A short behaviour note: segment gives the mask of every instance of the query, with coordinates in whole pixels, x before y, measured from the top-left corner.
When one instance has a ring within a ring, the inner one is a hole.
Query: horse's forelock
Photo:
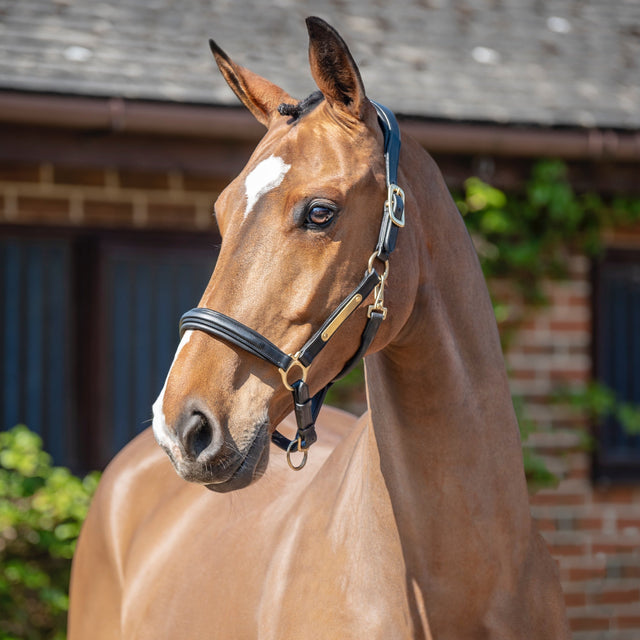
[[[296,104],[281,103],[278,107],[278,111],[281,115],[291,117],[290,123],[295,122],[318,105],[324,98],[323,94],[319,91],[315,91],[307,97]]]

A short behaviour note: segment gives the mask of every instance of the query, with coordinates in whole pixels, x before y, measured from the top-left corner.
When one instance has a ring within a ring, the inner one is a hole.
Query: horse
[[[210,46],[220,71],[239,99],[267,130],[242,172],[221,193],[214,208],[223,241],[215,268],[198,307],[183,316],[181,340],[163,389],[153,407],[153,425],[123,449],[105,471],[83,528],[73,562],[69,622],[69,640],[92,639],[302,638],[555,639],[569,637],[557,567],[532,523],[518,431],[492,307],[473,245],[435,162],[419,144],[399,134],[393,113],[367,98],[358,66],[341,36],[321,18],[307,18],[310,70],[319,91],[301,101],[235,62],[213,41]],[[360,419],[321,404],[328,385],[364,353],[368,410]]]

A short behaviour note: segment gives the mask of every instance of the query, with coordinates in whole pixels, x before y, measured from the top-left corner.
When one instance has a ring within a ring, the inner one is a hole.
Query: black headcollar
[[[288,355],[259,333],[236,320],[219,312],[206,308],[194,308],[183,315],[180,321],[180,335],[189,330],[200,330],[216,338],[222,339],[272,364],[279,369],[284,385],[292,392],[297,425],[296,437],[291,441],[276,430],[271,436],[274,443],[287,452],[287,458],[291,468],[300,469],[306,464],[308,448],[317,440],[315,423],[326,394],[333,383],[348,373],[366,353],[387,313],[384,303],[384,288],[388,270],[388,259],[395,247],[398,229],[404,226],[404,193],[397,184],[398,163],[401,143],[398,123],[393,113],[385,107],[372,101],[378,115],[378,119],[384,134],[384,153],[386,172],[387,194],[377,246],[369,261],[364,277],[359,284],[343,301],[295,355]],[[306,380],[308,368],[335,332],[375,289],[375,300],[368,310],[368,319],[357,350],[334,379],[311,397]],[[291,460],[291,452],[303,452],[303,459],[297,467]],[[379,274],[374,267],[376,260],[384,265],[384,272]],[[299,378],[289,382],[295,371],[299,369]]]

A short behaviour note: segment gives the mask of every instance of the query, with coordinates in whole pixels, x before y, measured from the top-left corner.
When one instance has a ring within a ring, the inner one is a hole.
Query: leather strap
[[[179,330],[181,338],[186,330],[200,330],[214,337],[221,338],[269,362],[279,368],[286,370],[292,362],[292,358],[259,333],[236,320],[217,311],[206,308],[195,308],[182,315],[179,325]]]
[[[371,102],[375,108],[384,134],[384,150],[387,179],[387,187],[389,183],[397,184],[397,171],[399,163],[399,157],[401,145],[401,136],[399,126],[393,112],[385,106],[375,101],[371,100]]]
[[[359,348],[333,380],[307,401],[303,413],[296,396],[297,384],[307,387],[306,383],[299,381],[294,384],[294,406],[298,428],[296,438],[302,435],[302,447],[306,448],[316,441],[315,422],[328,392],[333,384],[345,376],[355,367],[365,354],[371,344],[384,317],[383,313],[374,310],[370,316],[363,332]],[[271,437],[274,444],[285,451],[299,451],[297,441],[292,446],[292,441],[275,429]],[[312,425],[301,430],[300,425],[308,423],[310,415]]]
[[[386,170],[386,181],[388,192],[393,202],[385,205],[379,237],[376,250],[381,260],[386,261],[395,248],[399,226],[394,221],[401,218],[404,222],[404,198],[396,198],[392,193],[392,187],[397,186],[397,174],[401,144],[401,136],[397,121],[393,113],[386,107],[374,101],[371,101],[377,112],[379,121],[384,133],[384,150]],[[390,211],[390,206],[396,207],[394,211]]]
[[[373,341],[380,325],[384,318],[384,313],[377,311],[372,311],[370,315],[362,335],[360,345],[356,352],[344,366],[340,373],[334,379],[332,383],[345,377],[357,364],[363,358]]]
[[[330,385],[325,387],[313,397],[309,397],[309,390],[306,382],[299,380],[293,384],[293,390],[294,410],[296,418],[297,428],[296,439],[292,441],[275,429],[271,436],[272,442],[284,451],[293,452],[308,449],[317,439],[315,424],[318,414]]]
[[[293,361],[292,357],[285,353],[261,334],[233,318],[214,310],[206,308],[195,308],[182,315],[179,326],[180,337],[188,330],[200,330],[214,337],[221,338],[286,371]],[[307,368],[328,342],[328,338],[323,337],[325,332],[356,296],[360,296],[361,301],[365,300],[381,279],[374,270],[367,272],[357,287],[348,295],[310,339],[305,344],[298,353],[297,359]],[[357,303],[341,319],[343,323],[361,304]]]
[[[323,334],[340,315],[343,311],[357,295],[361,296],[361,301],[365,301],[380,279],[379,276],[373,269],[371,272],[367,272],[359,284],[343,301],[309,340],[307,341],[298,354],[298,360],[305,366],[309,366],[313,360],[320,352],[328,342],[328,339],[323,338]],[[342,320],[346,320],[361,304],[357,303]]]

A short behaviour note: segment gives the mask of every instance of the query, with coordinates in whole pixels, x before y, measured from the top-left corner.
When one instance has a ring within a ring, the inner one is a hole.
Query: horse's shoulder
[[[112,460],[107,467],[102,479],[111,484],[122,481],[126,478],[128,482],[136,482],[152,473],[162,473],[164,469],[172,469],[169,461],[164,462],[165,455],[155,440],[151,428],[147,428],[125,445]]]
[[[183,490],[185,486],[192,490],[199,487],[189,485],[177,476],[171,465],[169,460],[154,440],[151,430],[147,429],[137,436],[122,449],[109,464],[104,472],[92,501],[84,528],[93,530],[92,539],[100,538],[106,550],[116,562],[121,562],[129,547],[131,539],[143,520],[147,519],[151,513],[160,508],[167,497]]]
[[[104,471],[94,501],[116,510],[120,513],[142,503],[146,504],[156,496],[160,495],[172,485],[179,486],[185,483],[175,474],[167,457],[154,440],[151,429],[146,429],[133,439],[117,454]]]
[[[178,476],[167,457],[155,441],[152,430],[147,428],[126,445],[113,459],[105,469],[93,502],[95,507],[117,512],[121,516],[130,510],[141,514],[140,506],[144,504],[147,510],[156,502],[164,502],[176,492],[190,491],[195,489],[198,494],[202,488],[187,483]],[[325,458],[335,447],[353,428],[357,419],[354,415],[333,407],[325,406],[320,413],[318,420],[318,431],[321,439],[318,448],[313,451],[318,458]],[[291,414],[281,423],[285,430],[295,430],[295,421]]]
[[[186,482],[177,475],[168,458],[155,441],[151,429],[146,429],[125,446],[114,458],[105,470],[93,499],[85,527],[93,530],[93,537],[98,536],[116,562],[121,562],[132,547],[135,537],[148,534],[148,530],[154,531],[161,525],[169,527],[173,515],[182,520],[202,516],[196,504],[205,501],[223,510],[230,505],[231,497],[225,494],[213,494],[202,487]],[[287,467],[284,453],[272,448],[272,459],[266,472],[267,480],[257,483],[254,489],[246,490],[235,496],[234,505],[251,509],[254,503],[264,506],[264,500],[277,500],[277,493],[293,491],[295,485],[300,491],[319,472],[336,447],[352,432],[356,421],[355,415],[330,407],[323,407],[318,420],[319,443],[312,450],[309,466],[304,473],[291,475],[291,470]],[[289,415],[281,425],[285,431],[295,430],[295,420]]]

